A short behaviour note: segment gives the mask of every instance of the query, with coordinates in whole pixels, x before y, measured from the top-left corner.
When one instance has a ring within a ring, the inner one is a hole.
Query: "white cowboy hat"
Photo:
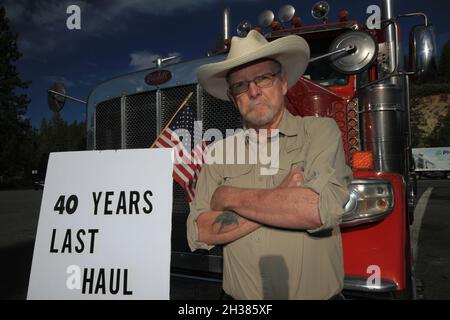
[[[309,61],[310,51],[308,44],[302,37],[295,35],[288,36],[269,42],[266,39],[261,33],[255,30],[251,30],[245,38],[235,37],[232,38],[230,50],[226,59],[220,62],[207,64],[200,66],[197,72],[198,81],[205,90],[213,96],[222,100],[228,100],[227,91],[229,86],[226,79],[227,74],[231,69],[249,62],[264,58],[269,58],[277,60],[282,66],[283,70],[287,72],[288,84],[288,88],[295,84],[305,71]]]

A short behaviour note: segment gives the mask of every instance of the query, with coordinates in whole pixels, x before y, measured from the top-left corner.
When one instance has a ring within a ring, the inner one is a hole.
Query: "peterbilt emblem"
[[[149,85],[151,85],[155,86],[168,82],[172,77],[172,75],[170,71],[164,70],[156,70],[146,75],[145,80],[145,82]]]

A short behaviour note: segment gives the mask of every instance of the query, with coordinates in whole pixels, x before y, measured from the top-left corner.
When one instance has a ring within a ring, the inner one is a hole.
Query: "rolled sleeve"
[[[311,141],[305,163],[305,187],[312,189],[319,195],[318,206],[321,221],[322,225],[315,229],[306,231],[313,233],[328,229],[332,229],[341,223],[345,205],[349,197],[348,186],[352,177],[351,169],[346,164],[341,135],[339,130],[334,120],[329,118],[317,118],[314,122],[310,124],[309,136]]]
[[[208,245],[198,240],[198,235],[197,218],[202,213],[211,210],[210,205],[210,201],[213,193],[222,182],[221,176],[218,172],[218,166],[214,165],[208,165],[204,164],[199,176],[195,190],[195,197],[190,204],[190,212],[187,219],[187,236],[188,244],[192,252],[199,249],[211,250],[215,245]]]

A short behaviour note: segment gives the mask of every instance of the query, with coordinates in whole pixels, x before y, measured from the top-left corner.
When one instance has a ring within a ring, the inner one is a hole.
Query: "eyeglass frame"
[[[264,88],[268,88],[273,86],[276,78],[278,78],[277,76],[282,73],[282,71],[280,67],[279,71],[272,73],[271,72],[260,75],[251,80],[246,80],[240,81],[229,86],[228,93],[230,95],[235,98],[236,98],[248,92],[249,90],[250,85],[253,81],[257,87],[261,89]],[[257,84],[255,80],[261,77],[268,76],[269,74],[272,78],[271,79],[271,84],[267,86],[262,87]],[[233,94],[231,88],[234,84],[235,85],[241,83],[246,83],[247,85],[246,90],[237,94]]]

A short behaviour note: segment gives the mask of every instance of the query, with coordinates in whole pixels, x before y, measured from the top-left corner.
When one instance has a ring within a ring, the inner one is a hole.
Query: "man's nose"
[[[248,93],[250,97],[255,97],[260,95],[261,93],[261,88],[257,86],[255,82],[253,82],[253,81],[249,83]]]

